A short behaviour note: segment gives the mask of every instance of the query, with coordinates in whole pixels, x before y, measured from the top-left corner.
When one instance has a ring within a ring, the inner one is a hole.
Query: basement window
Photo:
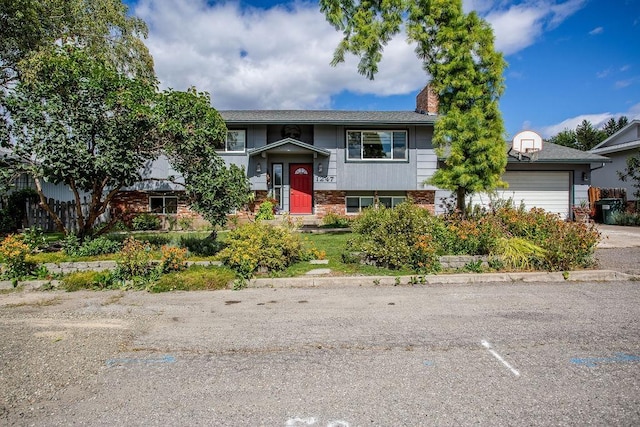
[[[158,214],[177,214],[178,200],[177,196],[150,196],[150,212]]]

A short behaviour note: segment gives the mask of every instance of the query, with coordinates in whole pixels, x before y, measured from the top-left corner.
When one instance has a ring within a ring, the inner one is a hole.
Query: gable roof
[[[304,142],[291,138],[286,138],[281,140],[271,143],[261,147],[247,150],[248,156],[252,156],[266,152],[279,153],[312,152],[314,156],[318,155],[325,156],[330,156],[330,151],[304,143]]]
[[[328,110],[221,110],[220,114],[227,124],[332,124],[353,125],[374,124],[378,125],[393,124],[409,124],[432,125],[438,116],[418,113],[414,111],[350,111]]]
[[[635,136],[637,138],[617,143],[616,140],[633,127],[640,126],[640,120],[634,119],[624,127],[591,149],[590,152],[598,154],[605,154],[628,150],[640,147],[640,132]]]
[[[518,153],[511,150],[511,142],[505,142],[505,148],[508,160],[508,163],[551,163],[574,164],[607,163],[612,163],[611,159],[600,155],[571,148],[551,143],[545,141],[542,149],[537,154],[537,160],[531,160],[529,153],[523,153],[518,157]],[[439,160],[444,160],[448,154],[445,150],[445,155],[439,158]]]
[[[600,155],[564,146],[551,143],[545,141],[542,150],[539,151],[536,163],[571,163],[576,164],[599,163],[610,163],[611,159]],[[513,151],[510,152],[511,144],[507,144],[508,162],[511,163],[528,162],[530,160],[523,156],[522,160],[518,160],[517,153],[515,157]]]

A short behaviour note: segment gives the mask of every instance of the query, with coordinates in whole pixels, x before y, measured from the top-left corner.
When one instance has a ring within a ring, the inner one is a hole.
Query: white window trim
[[[247,139],[246,137],[247,133],[245,129],[228,129],[227,134],[225,138],[225,144],[223,149],[219,150],[220,152],[232,154],[235,153],[246,153],[247,143]],[[242,150],[229,150],[228,147],[228,136],[229,132],[239,132],[243,134],[244,136],[244,149]]]
[[[408,162],[409,158],[409,134],[408,130],[402,129],[347,129],[345,136],[345,153],[347,162]],[[387,132],[391,133],[392,142],[391,151],[392,156],[394,152],[393,133],[396,132],[403,132],[405,135],[405,158],[367,158],[363,157],[364,146],[363,142],[362,134],[367,132]],[[361,134],[360,145],[360,158],[353,158],[349,157],[349,133],[353,132],[358,132]]]
[[[153,214],[162,215],[177,215],[178,211],[178,203],[179,201],[177,196],[149,196],[149,212]],[[174,213],[167,213],[166,210],[167,205],[166,200],[169,199],[175,199],[176,201],[176,212]],[[154,212],[152,208],[152,199],[162,199],[162,212]]]
[[[392,203],[392,208],[403,202],[407,200],[407,196],[393,195],[389,196],[385,195],[378,195],[376,201],[376,196],[370,195],[355,195],[351,196],[345,196],[345,211],[346,215],[357,215],[361,213],[363,209],[362,204],[362,199],[373,199],[373,203],[364,208],[372,206],[376,207],[380,205],[379,200],[381,198],[390,198]],[[351,199],[358,199],[359,203],[358,212],[348,212],[347,199]],[[401,199],[401,200],[394,204],[394,199]]]

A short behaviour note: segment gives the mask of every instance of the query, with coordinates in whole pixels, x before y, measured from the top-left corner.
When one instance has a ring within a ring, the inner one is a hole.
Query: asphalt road
[[[638,281],[599,283],[532,283],[398,287],[351,287],[324,289],[248,289],[241,291],[194,292],[155,295],[139,292],[28,292],[0,294],[0,424],[49,426],[64,425],[355,426],[501,425],[640,425],[640,338]]]

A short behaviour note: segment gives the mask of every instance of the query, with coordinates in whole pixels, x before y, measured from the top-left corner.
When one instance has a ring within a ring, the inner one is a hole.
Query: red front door
[[[312,164],[290,164],[290,213],[295,214],[312,214]]]

